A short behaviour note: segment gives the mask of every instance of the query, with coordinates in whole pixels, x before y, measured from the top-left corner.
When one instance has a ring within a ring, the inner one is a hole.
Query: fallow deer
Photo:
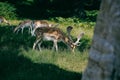
[[[18,33],[21,29],[22,34],[24,29],[25,28],[29,28],[29,33],[31,31],[32,34],[32,20],[26,20],[21,22],[20,22],[18,26],[14,29],[15,30],[13,31]]]
[[[46,21],[44,20],[34,20],[33,23],[33,30],[31,34],[33,35],[31,36],[35,35],[34,36],[36,35],[34,33],[37,28],[42,27],[54,27],[59,25],[57,24],[58,25],[50,24]]]
[[[74,43],[73,41],[70,36],[71,35],[69,35],[72,29],[71,25],[70,27],[69,25],[67,28],[68,35],[64,35],[66,34],[60,29],[56,27],[42,27],[38,28],[35,30],[36,40],[33,45],[33,49],[37,48],[36,47],[37,44],[39,49],[41,52],[41,43],[46,40],[47,41],[53,41],[53,50],[55,48],[56,51],[58,51],[58,47],[57,42],[61,41],[65,43],[72,51],[73,53],[75,48],[75,47],[79,45],[77,44],[81,43],[79,42],[82,37],[83,37],[84,33],[82,33],[78,36],[76,41]]]
[[[9,25],[10,25],[9,21],[8,21],[4,18],[6,17],[0,16],[0,23],[5,23]]]

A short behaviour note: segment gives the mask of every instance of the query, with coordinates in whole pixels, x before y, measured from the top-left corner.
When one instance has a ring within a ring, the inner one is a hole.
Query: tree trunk
[[[120,0],[102,0],[102,1],[99,14],[97,20],[97,21],[94,32],[93,40],[91,48],[89,54],[88,64],[86,69],[83,74],[82,79],[83,80],[120,80]]]

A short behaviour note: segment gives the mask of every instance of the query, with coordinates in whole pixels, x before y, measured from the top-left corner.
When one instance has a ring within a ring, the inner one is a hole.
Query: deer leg
[[[31,31],[31,26],[28,26],[29,30],[29,34]]]
[[[38,39],[34,42],[33,46],[33,50],[34,50],[36,46],[41,39],[42,38]]]
[[[56,49],[55,48],[53,43],[53,45],[52,50]]]
[[[18,35],[18,32],[21,30],[19,29],[16,31],[15,31]]]
[[[28,31],[30,34],[30,28],[28,26]]]
[[[30,31],[32,34],[32,26],[30,24]]]
[[[41,52],[41,48],[42,40],[39,44],[38,42],[38,47]]]
[[[22,34],[24,30],[24,29],[26,26],[22,26]]]
[[[54,42],[53,47],[54,50],[54,47],[57,52],[58,50],[57,40],[52,41]]]
[[[22,35],[23,33],[23,29],[25,28],[22,28]]]
[[[33,29],[32,33],[31,31],[32,36],[35,36],[35,34],[34,34],[36,29]]]

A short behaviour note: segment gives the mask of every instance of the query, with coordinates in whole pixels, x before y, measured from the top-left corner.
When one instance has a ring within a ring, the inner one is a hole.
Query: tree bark
[[[100,6],[100,11],[97,18],[97,22],[95,26],[94,34],[91,48],[89,53],[88,64],[85,71],[84,72],[82,78],[82,80],[120,80],[120,0],[102,0],[101,7]]]

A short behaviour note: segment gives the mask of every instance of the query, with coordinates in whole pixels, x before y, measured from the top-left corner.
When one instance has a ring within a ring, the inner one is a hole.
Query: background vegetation
[[[5,23],[0,24],[0,75],[0,80],[80,80],[82,75],[83,70],[84,70],[87,63],[88,53],[89,50],[91,45],[94,28],[96,19],[96,17],[98,13],[100,2],[100,0],[15,0],[17,1],[11,0],[1,0],[0,5],[0,15],[3,16],[9,20],[11,24],[11,27],[6,24],[3,24]],[[25,29],[25,31],[23,34],[19,33],[17,34],[13,33],[13,29],[22,21],[28,19],[33,19],[31,20],[39,19],[43,19],[48,20],[49,23],[53,23],[54,24],[59,23],[58,27],[64,31],[66,34],[66,27],[70,25],[74,27],[71,33],[73,39],[75,42],[77,35],[81,32],[85,32],[85,36],[79,41],[81,41],[81,45],[77,47],[76,51],[75,49],[75,54],[71,53],[67,48],[67,46],[63,43],[62,42],[58,43],[59,49],[59,51],[57,52],[51,50],[52,44],[52,42],[44,42],[42,45],[42,52],[40,52],[36,50],[32,50],[32,46],[35,40],[35,37],[31,37],[30,33],[28,33],[28,29]]]
[[[4,6],[4,11],[0,11],[3,12],[8,10],[8,8],[7,7],[9,6],[9,13],[11,9],[11,12],[15,11],[15,12],[18,16],[16,17],[23,18],[40,19],[44,18],[57,17],[78,17],[84,19],[85,19],[89,16],[87,15],[92,13],[91,12],[89,13],[85,11],[89,11],[94,10],[99,10],[100,1],[102,0],[15,0],[17,1],[11,0],[1,0],[1,5],[4,5],[1,8],[3,9]],[[94,12],[92,11],[93,17],[96,17],[96,12]],[[0,13],[0,15],[4,15],[2,14]],[[11,5],[11,8],[10,6],[8,5]],[[6,4],[7,6],[5,6]],[[7,9],[5,9],[6,7]],[[8,16],[7,14],[6,16]],[[12,14],[11,16],[13,16]],[[12,17],[11,18],[12,20]]]

